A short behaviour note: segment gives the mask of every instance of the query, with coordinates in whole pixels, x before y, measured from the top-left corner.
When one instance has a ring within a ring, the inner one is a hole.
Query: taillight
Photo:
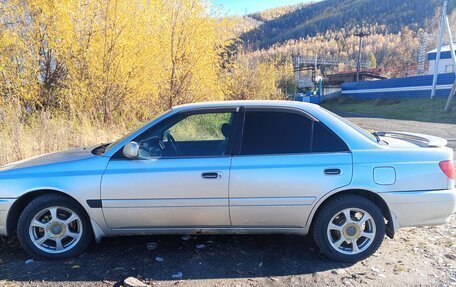
[[[456,177],[455,169],[454,168],[453,162],[452,160],[449,160],[445,161],[441,161],[439,164],[440,167],[447,177],[451,179],[455,179]]]

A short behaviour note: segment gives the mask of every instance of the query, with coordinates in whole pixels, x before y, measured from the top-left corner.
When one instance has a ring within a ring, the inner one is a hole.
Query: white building
[[[438,73],[449,73],[454,72],[454,67],[453,62],[451,56],[451,50],[449,46],[449,45],[442,47],[441,52],[438,70]],[[434,74],[434,70],[436,62],[437,50],[437,48],[427,53],[427,57],[429,62],[429,67],[428,74]]]

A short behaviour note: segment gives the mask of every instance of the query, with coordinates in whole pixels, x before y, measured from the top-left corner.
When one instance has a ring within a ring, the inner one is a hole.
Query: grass
[[[113,141],[127,132],[126,127],[112,126],[105,126],[97,125],[90,121],[80,121],[70,120],[62,116],[54,115],[44,112],[25,118],[19,109],[14,108],[8,109],[0,110],[0,139],[0,166],[12,162],[31,157],[48,153],[77,147],[86,146]]]
[[[456,99],[452,104],[453,110],[448,113],[444,113],[444,109],[447,99],[445,98],[436,98],[434,99],[383,99],[359,101],[351,99],[347,100],[333,100],[322,103],[322,107],[330,110],[334,112],[342,112],[364,115],[374,117],[378,117],[394,119],[420,121],[456,124]]]

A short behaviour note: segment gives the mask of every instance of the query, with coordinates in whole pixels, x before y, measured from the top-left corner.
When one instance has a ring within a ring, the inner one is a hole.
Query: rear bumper
[[[16,199],[10,199],[0,198],[0,236],[7,236],[7,216],[10,209]]]
[[[412,226],[435,225],[448,223],[452,214],[456,211],[456,189],[449,190],[419,191],[395,192],[378,193],[388,205],[392,215],[395,229],[402,227]]]

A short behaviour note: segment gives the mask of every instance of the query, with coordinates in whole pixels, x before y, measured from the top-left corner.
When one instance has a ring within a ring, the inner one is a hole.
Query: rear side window
[[[275,154],[306,153],[310,152],[312,121],[305,117],[296,113],[268,111],[247,111],[245,115],[244,127],[240,153],[244,155]]]
[[[348,151],[348,147],[346,145],[336,134],[323,124],[320,122],[315,122],[314,125],[313,141],[312,148],[312,152],[341,152]]]
[[[244,126],[240,152],[241,155],[289,154],[293,154],[315,152],[339,152],[348,151],[348,148],[342,140],[321,122],[315,122],[301,114],[291,112],[279,111],[247,111],[245,115]]]

